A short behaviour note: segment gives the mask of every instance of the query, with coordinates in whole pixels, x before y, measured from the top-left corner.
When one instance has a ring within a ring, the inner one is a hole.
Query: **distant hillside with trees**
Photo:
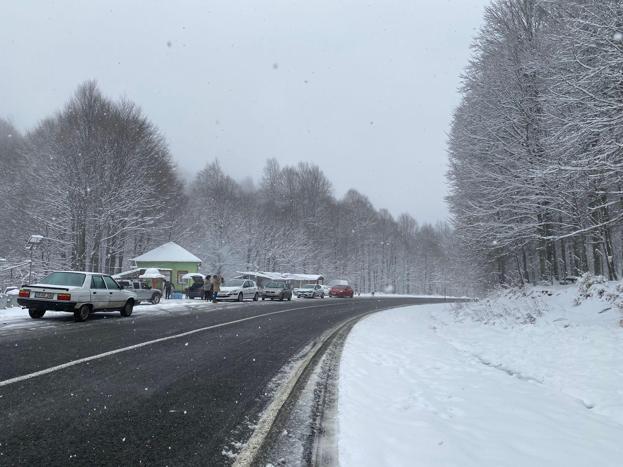
[[[65,107],[22,136],[10,123],[0,119],[0,164],[7,169],[0,172],[0,255],[11,265],[29,258],[23,246],[32,233],[48,237],[34,253],[34,273],[55,269],[74,269],[116,273],[129,267],[129,259],[170,239],[183,245],[204,260],[204,271],[231,274],[238,270],[255,270],[323,273],[328,278],[348,278],[361,292],[390,290],[405,293],[465,293],[468,276],[453,263],[457,254],[452,230],[445,224],[421,225],[407,213],[395,219],[387,210],[377,210],[364,195],[352,190],[339,200],[334,196],[332,186],[319,167],[303,162],[295,166],[282,166],[275,160],[268,160],[258,184],[238,181],[225,173],[217,161],[206,161],[205,168],[186,184],[179,176],[163,135],[132,101],[114,101],[104,96],[93,81],[81,85]],[[24,277],[27,267],[13,272]]]

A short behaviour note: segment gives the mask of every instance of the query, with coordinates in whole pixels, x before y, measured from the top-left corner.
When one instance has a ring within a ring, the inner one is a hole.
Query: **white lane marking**
[[[184,337],[201,332],[213,329],[235,324],[268,316],[280,314],[293,311],[330,306],[337,306],[335,305],[317,305],[308,307],[292,308],[253,316],[218,324],[200,328],[174,335],[160,338],[121,348],[95,355],[78,359],[31,373],[2,381],[0,381],[0,388],[5,386],[55,372],[64,369],[84,363],[103,358],[131,350],[166,341]]]

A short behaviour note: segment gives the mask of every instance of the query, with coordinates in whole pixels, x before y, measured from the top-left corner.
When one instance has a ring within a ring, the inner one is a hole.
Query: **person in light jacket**
[[[217,301],[218,292],[220,291],[220,287],[225,282],[219,274],[214,274],[211,279],[212,289],[212,299],[213,303],[216,303]]]

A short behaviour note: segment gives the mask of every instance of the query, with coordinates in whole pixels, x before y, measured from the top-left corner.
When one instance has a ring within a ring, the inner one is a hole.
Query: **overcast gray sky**
[[[238,179],[250,176],[259,181],[266,158],[276,157],[283,165],[305,161],[318,163],[333,183],[338,197],[352,187],[369,196],[373,203],[396,214],[407,211],[421,221],[433,222],[447,218],[445,202],[446,136],[452,113],[458,101],[459,76],[469,57],[469,46],[480,25],[487,0],[391,0],[379,1],[345,0],[101,1],[22,1],[2,2],[0,9],[0,113],[24,132],[62,106],[83,80],[96,79],[105,95],[115,98],[124,96],[139,104],[166,137],[176,161],[185,173],[194,173],[216,157],[228,173]]]

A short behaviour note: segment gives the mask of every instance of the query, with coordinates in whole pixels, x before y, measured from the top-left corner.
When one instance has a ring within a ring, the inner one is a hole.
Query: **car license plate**
[[[35,292],[35,298],[53,299],[53,293],[45,292]]]

